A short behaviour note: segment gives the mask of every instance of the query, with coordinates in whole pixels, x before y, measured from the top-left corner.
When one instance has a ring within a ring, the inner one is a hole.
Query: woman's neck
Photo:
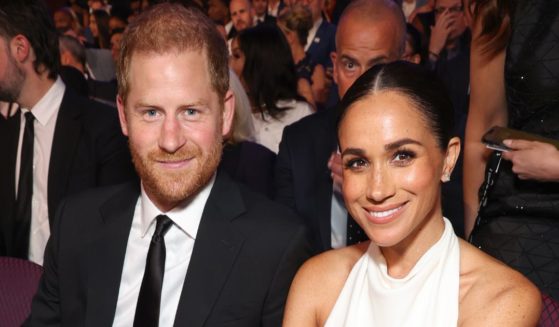
[[[445,228],[444,221],[440,212],[438,214],[426,219],[424,223],[417,226],[415,230],[410,233],[406,238],[396,245],[389,247],[380,248],[387,263],[388,274],[394,278],[405,278],[424,254],[436,243],[440,240]]]

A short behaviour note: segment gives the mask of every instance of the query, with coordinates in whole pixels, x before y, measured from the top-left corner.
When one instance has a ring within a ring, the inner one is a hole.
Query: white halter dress
[[[399,279],[393,278],[388,275],[386,262],[378,246],[371,243],[366,253],[360,258],[352,269],[331,313],[324,327],[355,327],[366,326],[395,327],[414,326],[445,327],[456,326],[458,321],[459,277],[460,252],[458,239],[454,232],[450,222],[444,217],[445,228],[441,237],[420,259],[406,277]]]

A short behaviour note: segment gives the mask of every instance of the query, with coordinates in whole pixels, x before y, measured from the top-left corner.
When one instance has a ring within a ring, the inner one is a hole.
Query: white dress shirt
[[[47,92],[31,110],[35,118],[34,123],[33,174],[33,188],[31,210],[31,218],[28,259],[42,266],[45,247],[50,234],[48,210],[48,176],[52,145],[57,117],[65,90],[65,86],[60,77],[59,77]],[[30,110],[23,108],[21,112],[20,131],[16,161],[15,186],[16,197],[17,197],[19,177],[21,162],[21,150],[25,125],[25,113]]]
[[[162,213],[149,198],[142,185],[141,194],[135,208],[132,224],[127,244],[116,309],[113,326],[132,326],[134,319],[137,302],[146,264],[147,255],[152,236],[155,231],[155,218],[161,214],[165,214],[174,222],[164,237],[166,250],[165,270],[161,296],[159,326],[173,326],[184,282],[192,253],[203,211],[215,180],[215,174],[210,181],[198,194],[166,213]]]
[[[323,21],[323,18],[321,17],[316,21],[314,22],[313,26],[309,31],[307,39],[307,41],[304,48],[305,52],[309,49],[315,38],[317,32],[319,28]],[[317,43],[319,41],[318,39]]]

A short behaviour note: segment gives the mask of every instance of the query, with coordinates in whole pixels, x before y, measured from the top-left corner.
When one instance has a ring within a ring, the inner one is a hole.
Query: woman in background
[[[559,136],[559,40],[559,1],[521,0],[514,1],[492,0],[473,1],[474,11],[473,36],[471,48],[471,89],[469,113],[466,128],[464,170],[464,190],[466,235],[471,234],[472,243],[486,252],[521,272],[539,287],[541,291],[559,301],[559,154],[556,148],[546,143],[511,140],[508,145],[514,150],[505,153],[495,152],[491,153],[481,142],[482,135],[495,125],[504,126],[557,140]]]
[[[442,216],[441,201],[441,184],[448,181],[460,151],[460,139],[451,135],[453,120],[452,104],[437,76],[418,66],[404,61],[376,66],[364,73],[348,90],[341,103],[342,112],[338,127],[338,136],[343,165],[343,196],[349,212],[372,241],[326,252],[307,261],[296,275],[289,294],[283,327],[325,326],[330,327],[397,326],[535,326],[540,314],[540,296],[536,288],[521,275],[457,237],[449,220]]]
[[[251,102],[255,128],[256,141],[277,153],[284,127],[312,113],[312,107],[298,94],[295,68],[288,44],[283,34],[276,26],[268,24],[263,24],[244,30],[232,41],[230,67],[238,74]]]
[[[110,49],[110,41],[109,22],[110,16],[105,10],[99,9],[98,10],[94,10],[90,16],[90,20],[89,25],[93,38],[94,36],[95,47],[103,49]]]
[[[309,8],[299,3],[297,3],[292,6],[284,9],[278,17],[277,22],[278,26],[284,34],[289,44],[295,65],[298,79],[298,89],[300,94],[304,96],[307,101],[316,107],[321,106],[326,102],[328,95],[327,93],[328,89],[326,79],[325,71],[323,66],[313,61],[305,52],[305,47],[309,31],[313,25],[312,14]]]
[[[239,79],[234,72],[230,70],[230,87],[235,97],[235,110],[232,127],[229,134],[226,136],[220,166],[235,180],[248,186],[253,190],[266,195],[272,199],[274,189],[273,184],[275,160],[276,154],[260,144],[254,143],[255,139],[254,135],[255,131],[253,121],[250,103],[241,83]]]

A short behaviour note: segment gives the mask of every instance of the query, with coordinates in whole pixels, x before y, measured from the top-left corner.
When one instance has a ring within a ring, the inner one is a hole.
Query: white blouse
[[[283,100],[277,103],[278,108],[283,108],[290,107],[291,109],[286,110],[283,116],[281,116],[278,120],[265,113],[263,118],[261,113],[253,113],[253,118],[255,130],[255,138],[256,142],[266,147],[277,154],[279,150],[279,144],[281,140],[284,127],[293,123],[308,115],[313,113],[311,106],[307,102],[292,100],[287,101]]]
[[[366,253],[360,258],[352,269],[332,311],[325,325],[326,327],[393,326],[420,326],[441,327],[456,326],[458,321],[459,277],[460,252],[458,239],[454,232],[450,222],[444,217],[445,227],[442,237],[420,259],[406,277],[399,279],[394,278],[388,275],[386,262],[378,246],[371,243]]]

